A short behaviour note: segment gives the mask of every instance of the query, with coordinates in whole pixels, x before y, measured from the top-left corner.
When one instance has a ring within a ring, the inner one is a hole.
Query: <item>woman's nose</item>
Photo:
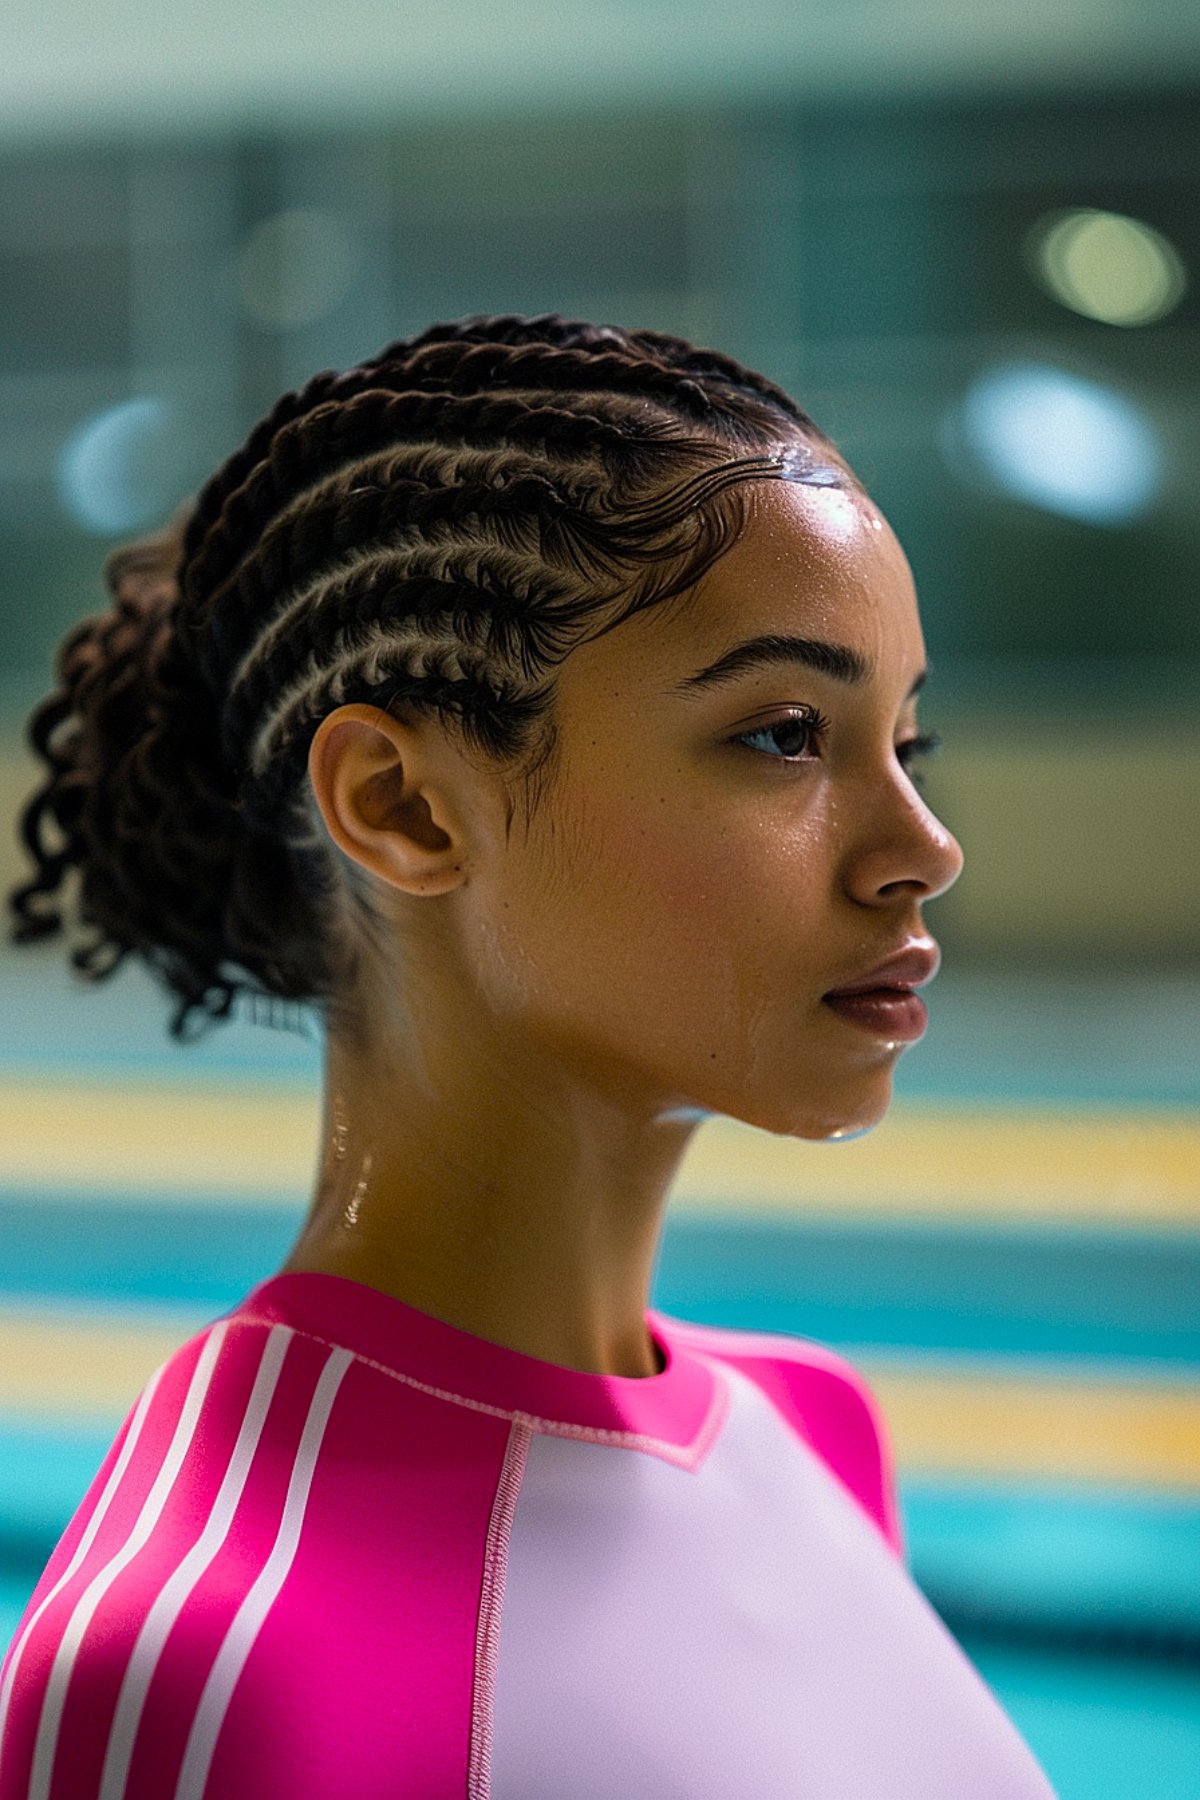
[[[909,888],[922,900],[932,899],[949,890],[962,872],[965,856],[958,840],[910,785],[899,809],[900,817],[890,810],[886,827],[877,815],[875,841],[856,859],[856,897],[869,903],[878,898],[890,898],[899,887]]]

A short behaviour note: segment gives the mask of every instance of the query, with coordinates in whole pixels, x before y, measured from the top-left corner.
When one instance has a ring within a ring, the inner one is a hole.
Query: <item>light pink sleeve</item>
[[[903,1562],[906,1557],[891,1444],[884,1416],[865,1379],[846,1359],[828,1347],[807,1339],[692,1324],[668,1318],[668,1330],[694,1349],[718,1356],[741,1370],[764,1391],[795,1431],[812,1447],[872,1519],[897,1557]]]

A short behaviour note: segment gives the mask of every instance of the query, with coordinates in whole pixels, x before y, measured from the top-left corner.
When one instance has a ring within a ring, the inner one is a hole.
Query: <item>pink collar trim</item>
[[[645,1378],[610,1376],[567,1368],[502,1346],[461,1329],[356,1280],[326,1273],[286,1272],[257,1284],[228,1316],[232,1319],[286,1324],[448,1396],[537,1423],[633,1438],[658,1440],[681,1448],[695,1445],[712,1413],[718,1383],[710,1365],[671,1334],[672,1320],[648,1308],[645,1317],[654,1342],[660,1347],[665,1365],[659,1373]]]

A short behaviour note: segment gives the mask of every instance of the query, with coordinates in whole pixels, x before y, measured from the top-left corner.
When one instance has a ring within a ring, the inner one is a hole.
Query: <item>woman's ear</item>
[[[332,839],[347,855],[391,885],[417,895],[439,894],[462,884],[469,857],[464,827],[466,812],[454,803],[455,762],[448,755],[437,756],[432,734],[444,735],[434,719],[408,725],[372,706],[357,702],[337,708],[321,721],[309,747],[308,772],[316,800]]]

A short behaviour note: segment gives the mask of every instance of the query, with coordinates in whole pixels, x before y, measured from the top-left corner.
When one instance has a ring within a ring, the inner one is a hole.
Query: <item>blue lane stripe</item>
[[[11,1192],[0,1204],[0,1289],[10,1297],[29,1295],[78,1302],[83,1309],[92,1302],[181,1303],[221,1313],[284,1260],[302,1222],[302,1210],[239,1204],[226,1198],[219,1204],[150,1205],[46,1200]]]
[[[998,1631],[1020,1627],[1047,1635],[1139,1640],[1144,1648],[1200,1648],[1200,1501],[1195,1494],[1173,1494],[1134,1489],[1094,1491],[1075,1483],[931,1481],[901,1481],[900,1494],[913,1575],[945,1617]]]
[[[783,1331],[829,1341],[912,1349],[1200,1363],[1200,1238],[1174,1233],[1002,1227],[958,1228],[938,1222],[738,1219],[733,1205],[731,1220],[668,1215],[651,1300],[660,1310],[714,1324]],[[64,1304],[180,1303],[222,1313],[284,1261],[303,1217],[301,1209],[224,1203],[154,1206],[55,1202],[33,1193],[0,1202],[0,1290],[14,1299],[30,1295]]]
[[[672,1218],[668,1215],[654,1301],[661,1309],[717,1324],[783,1330],[832,1342],[1024,1355],[1200,1361],[1200,1239],[1171,1234],[1000,1228],[956,1229],[938,1222],[752,1221]]]
[[[0,1564],[12,1569],[36,1562],[39,1570],[90,1484],[121,1424],[121,1416],[70,1426],[0,1417]]]

